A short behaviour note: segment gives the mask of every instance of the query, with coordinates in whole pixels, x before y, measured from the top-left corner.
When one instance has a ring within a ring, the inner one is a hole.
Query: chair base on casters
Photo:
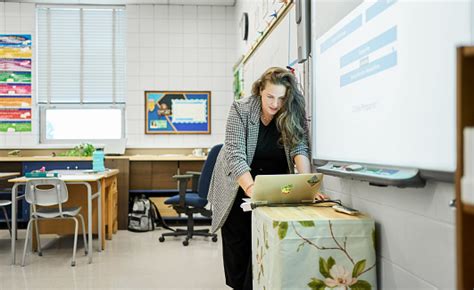
[[[194,231],[190,232],[187,230],[180,229],[176,229],[176,231],[175,232],[163,233],[159,239],[160,242],[164,242],[166,236],[172,236],[176,237],[181,236],[186,236],[186,238],[183,242],[184,247],[189,245],[189,240],[193,238],[193,236],[197,236],[212,237],[212,242],[217,242],[217,234],[211,234],[208,229],[198,230],[192,230]]]
[[[166,236],[172,236],[176,237],[180,236],[184,236],[186,237],[183,243],[184,247],[189,245],[189,240],[196,236],[211,237],[213,242],[217,242],[217,234],[209,233],[209,229],[200,229],[198,230],[194,229],[194,224],[193,213],[196,213],[192,209],[188,209],[188,211],[182,212],[188,215],[187,222],[187,230],[181,229],[169,229],[173,232],[163,233],[159,239],[160,242],[164,242]]]

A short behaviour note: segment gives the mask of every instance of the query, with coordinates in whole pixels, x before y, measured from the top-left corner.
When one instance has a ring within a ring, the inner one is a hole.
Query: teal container
[[[104,160],[104,151],[100,149],[99,149],[95,151],[94,151],[92,156],[93,158],[92,163],[94,172],[95,171],[96,171],[100,172],[105,171]]]

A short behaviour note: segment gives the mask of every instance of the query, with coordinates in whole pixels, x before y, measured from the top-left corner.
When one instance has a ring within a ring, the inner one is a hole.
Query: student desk
[[[65,204],[67,206],[77,205],[82,206],[84,212],[87,207],[87,215],[83,214],[87,226],[88,238],[88,253],[89,263],[92,263],[92,235],[94,230],[98,233],[99,247],[99,251],[105,248],[105,225],[108,224],[109,231],[114,229],[112,209],[115,190],[115,201],[116,199],[116,176],[119,170],[113,169],[105,172],[91,174],[71,171],[70,174],[63,174],[58,178],[64,181],[68,185],[69,199]],[[16,255],[16,201],[24,196],[18,197],[18,187],[25,184],[30,179],[23,177],[11,179],[8,181],[14,183],[12,190],[12,229],[11,250],[12,264],[15,265]],[[73,233],[73,228],[71,224],[66,221],[47,221],[45,220],[40,222],[40,233],[53,233],[66,234]],[[84,186],[87,190],[87,200],[79,193],[84,193]],[[108,214],[106,223],[101,222],[104,218],[105,210]],[[94,205],[93,200],[97,198],[97,210],[93,210]],[[97,227],[93,228],[93,221],[97,218]]]
[[[299,207],[259,207],[252,211],[252,241],[253,289],[324,289],[334,287],[365,289],[376,289],[376,257],[374,241],[374,221],[367,216],[361,215],[356,217],[338,213],[329,207],[297,206]]]
[[[13,177],[20,175],[20,173],[18,172],[0,172],[0,180],[1,180]]]

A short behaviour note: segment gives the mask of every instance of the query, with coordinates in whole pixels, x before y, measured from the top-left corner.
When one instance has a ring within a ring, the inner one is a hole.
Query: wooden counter
[[[122,159],[133,161],[202,161],[206,160],[206,156],[202,156],[198,157],[193,155],[180,155],[165,154],[161,155],[134,155],[112,156],[105,156],[105,160]],[[85,157],[63,156],[24,156],[15,156],[11,157],[0,157],[0,162],[19,162],[42,161],[92,161],[92,157]]]

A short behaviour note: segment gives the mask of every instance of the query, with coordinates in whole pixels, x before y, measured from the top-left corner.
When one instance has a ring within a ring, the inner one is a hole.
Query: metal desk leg
[[[88,206],[88,226],[87,224],[88,230],[88,260],[89,264],[92,263],[92,191],[91,187],[89,183],[85,182],[86,183],[82,183],[86,186],[87,190]]]
[[[102,193],[101,182],[99,181],[97,181],[97,189],[98,209],[98,230],[99,248],[99,252],[101,252],[103,248],[102,233]]]
[[[101,218],[101,211],[102,213],[101,206],[101,186],[99,181],[97,181],[98,187],[98,192],[92,195],[92,188],[89,182],[67,182],[67,184],[80,184],[86,186],[87,190],[87,204],[88,202],[87,211],[88,223],[87,227],[88,231],[88,262],[92,264],[92,251],[93,253],[92,238],[93,234],[92,229],[92,220],[93,202],[92,204],[94,198],[98,198],[98,224],[99,246],[99,253],[102,249],[101,234],[101,227],[102,223]]]
[[[12,188],[12,192],[11,197],[12,200],[11,211],[12,216],[11,217],[12,230],[11,241],[11,253],[12,265],[15,265],[16,261],[16,249],[17,227],[17,209],[16,211],[17,203],[17,199],[19,183],[15,183]]]

